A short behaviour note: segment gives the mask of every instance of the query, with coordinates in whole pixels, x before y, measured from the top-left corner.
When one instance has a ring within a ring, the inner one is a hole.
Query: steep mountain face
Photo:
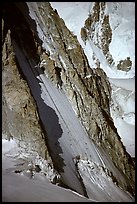
[[[113,189],[119,189],[118,186],[134,195],[135,188],[134,185],[134,162],[122,143],[110,113],[111,87],[107,76],[98,63],[96,69],[92,69],[82,48],[77,38],[65,25],[64,21],[59,16],[57,10],[53,10],[49,2],[32,3],[7,4],[3,8],[3,101],[3,133],[18,140],[19,146],[24,150],[21,150],[35,158],[34,153],[49,161],[52,169],[58,171],[58,179],[61,175],[61,182],[80,193],[90,198],[101,199],[97,194],[93,195],[96,190],[96,185],[92,188],[92,181],[91,177],[95,178],[97,173],[90,174],[90,179],[83,173],[82,168],[98,169],[106,175],[105,180],[110,180],[112,182],[104,183]],[[81,30],[81,36],[85,44],[88,39],[96,39],[96,46],[102,50],[108,64],[112,64],[114,60],[109,51],[109,45],[112,39],[112,31],[109,22],[109,15],[104,15],[105,3],[95,3],[93,10],[85,22],[85,26]],[[104,201],[114,201],[115,197],[108,197],[107,188],[102,190],[102,186],[97,190],[103,197]],[[129,58],[117,64],[117,68],[123,70],[125,66],[129,70],[132,64]],[[98,35],[99,23],[101,23],[101,36]],[[83,162],[86,158],[89,162]],[[116,196],[118,200],[118,194],[116,190]],[[132,199],[125,195],[126,199]],[[115,182],[117,185],[109,184]],[[48,168],[44,171],[51,171]],[[109,176],[105,173],[109,171]],[[108,179],[110,175],[112,179]],[[87,183],[91,178],[91,182]]]
[[[58,11],[60,16],[64,20],[67,27],[72,32],[77,36],[78,40],[82,47],[87,57],[90,67],[95,68],[99,67],[105,71],[109,80],[112,89],[111,96],[110,112],[113,119],[114,123],[122,142],[126,148],[126,150],[133,158],[135,155],[135,77],[134,79],[135,73],[135,17],[135,6],[134,2],[121,3],[117,2],[104,2],[106,3],[98,2],[82,2],[84,3],[77,2],[61,3],[51,2],[52,7]],[[106,55],[104,51],[105,46],[108,50]],[[109,56],[110,62],[107,60],[107,56]],[[85,40],[84,36],[84,32],[87,37]],[[103,23],[106,17],[108,20]],[[121,69],[120,68],[119,64],[123,65]],[[127,64],[128,58],[130,62]],[[107,37],[105,40],[105,35]],[[111,37],[108,36],[111,34]]]
[[[26,82],[22,77],[22,76],[19,72],[17,67],[18,65],[11,41],[10,30],[8,30],[5,39],[3,46],[2,55],[3,66],[2,77],[2,88],[3,86],[2,95],[2,102],[3,106],[2,111],[2,128],[3,138],[7,138],[9,140],[12,138],[16,139],[17,143],[20,148],[20,151],[18,156],[22,157],[23,156],[31,158],[31,161],[38,164],[43,163],[40,167],[44,166],[43,170],[45,169],[46,172],[53,171],[53,164],[50,156],[48,150],[44,135],[45,135],[40,125],[40,121],[34,99],[31,94],[28,86]],[[55,172],[54,172],[47,178],[52,182],[55,176],[57,176]],[[42,161],[46,158],[47,162]]]

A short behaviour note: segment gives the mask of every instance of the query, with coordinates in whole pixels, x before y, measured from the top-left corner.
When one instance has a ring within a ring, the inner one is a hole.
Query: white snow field
[[[2,202],[97,202],[112,201],[116,200],[119,201],[127,201],[132,202],[133,198],[127,193],[118,188],[112,181],[108,174],[104,172],[102,167],[97,163],[92,162],[88,160],[80,160],[78,164],[79,173],[82,177],[87,188],[87,190],[92,187],[92,191],[88,192],[89,196],[91,193],[92,200],[90,197],[89,199],[79,194],[74,191],[60,187],[56,185],[51,184],[42,172],[35,172],[31,178],[30,172],[25,170],[20,173],[15,173],[19,168],[20,166],[24,165],[22,169],[30,163],[29,158],[21,155],[19,156],[20,149],[17,145],[16,140],[10,140],[10,141],[3,139],[2,142]],[[70,181],[73,182],[73,180]]]
[[[19,153],[20,149],[18,148],[15,140],[9,140],[11,141],[5,140],[3,138],[2,145],[2,202],[92,202],[92,200],[90,200],[75,192],[71,190],[62,188],[56,185],[51,184],[42,173],[35,173],[33,178],[29,178],[29,172],[23,173],[15,173],[15,170],[22,164],[22,160],[17,156]],[[24,160],[27,164],[27,159],[26,161]]]

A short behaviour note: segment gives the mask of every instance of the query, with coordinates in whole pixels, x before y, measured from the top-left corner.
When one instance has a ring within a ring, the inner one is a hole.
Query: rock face
[[[105,15],[105,2],[95,2],[91,11],[89,12],[91,12],[89,16],[85,22],[85,26],[82,28],[81,33],[81,34],[84,34],[83,33],[82,31],[83,29],[85,34],[84,36],[82,35],[82,36],[82,38],[85,42],[86,44],[87,39],[90,38],[95,40],[95,45],[102,50],[109,64],[113,63],[113,59],[109,51],[109,44],[111,43],[112,37],[112,30],[109,23],[109,15]],[[85,36],[86,36],[88,37],[85,38]]]
[[[2,78],[2,88],[3,86],[2,95],[2,105],[3,103],[2,112],[2,128],[3,138],[10,139],[8,140],[15,138],[20,148],[19,157],[25,155],[25,157],[31,158],[31,162],[35,163],[40,164],[42,169],[46,172],[50,171],[52,172],[53,164],[50,156],[48,151],[45,139],[45,134],[42,129],[40,125],[40,120],[38,114],[36,105],[26,81],[23,78],[19,72],[16,58],[11,41],[11,33],[8,29],[5,39],[3,43],[2,58],[3,65]],[[56,175],[55,176],[53,172],[48,179],[52,181]],[[46,160],[45,167],[41,159]],[[47,165],[50,164],[50,167]],[[39,162],[38,160],[39,157]]]
[[[19,73],[16,62],[15,54],[14,53],[11,42],[10,30],[8,30],[3,47],[3,76],[2,74],[3,90],[3,131],[7,132],[9,133],[8,137],[14,137],[18,139],[21,147],[25,148],[28,152],[34,151],[38,151],[39,155],[43,157],[44,158],[48,157],[48,152],[45,143],[43,133],[40,127],[39,123],[39,119],[35,103],[33,97],[32,97],[28,86],[26,82]]]
[[[89,65],[82,48],[78,42],[77,37],[72,34],[67,28],[63,20],[59,16],[57,12],[53,10],[48,2],[27,3],[30,10],[36,18],[37,28],[41,29],[44,40],[43,46],[39,38],[36,31],[27,18],[26,24],[32,30],[31,37],[34,42],[35,48],[37,55],[28,51],[26,48],[30,49],[30,44],[23,46],[30,58],[33,56],[34,61],[38,64],[40,58],[40,65],[39,65],[46,75],[52,82],[58,88],[63,90],[68,98],[75,112],[81,123],[87,132],[90,139],[96,143],[100,148],[107,153],[115,165],[122,173],[127,180],[127,184],[123,184],[120,180],[117,184],[134,195],[134,164],[130,156],[126,151],[121,141],[110,115],[109,102],[110,104],[111,89],[105,73],[99,66],[93,70]],[[20,144],[27,152],[35,151],[44,158],[49,158],[49,154],[45,142],[45,137],[39,123],[39,118],[34,100],[31,95],[28,85],[19,73],[17,66],[17,62],[14,54],[10,37],[10,30],[8,30],[3,46],[3,131],[6,131],[9,135],[18,139]],[[104,3],[95,3],[94,12],[85,22],[85,27],[80,31],[85,43],[90,31],[92,37],[94,37],[95,25],[101,17],[104,30],[102,32],[102,49],[108,62],[112,64],[113,60],[109,52],[108,45],[111,41],[111,29],[109,26],[109,16],[103,16]],[[120,63],[119,70],[125,62],[130,66],[130,62],[129,59]],[[102,9],[99,17],[97,10],[99,10],[101,5]],[[22,9],[21,5],[12,5]],[[24,10],[22,10],[25,19]]]

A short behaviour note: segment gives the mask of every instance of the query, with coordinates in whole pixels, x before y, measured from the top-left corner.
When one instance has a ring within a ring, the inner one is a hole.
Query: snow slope
[[[117,128],[119,134],[123,143],[125,146],[128,153],[133,157],[135,157],[135,78],[129,79],[113,79],[109,78],[110,84],[111,82],[112,91],[110,109],[111,115],[114,121],[114,123]]]
[[[15,172],[21,164],[22,162],[19,158],[15,157],[20,149],[18,148],[15,140],[3,140],[2,143],[2,202],[92,202],[92,200],[87,199],[71,190],[62,188],[56,185],[51,184],[41,172],[39,173],[35,173],[33,178],[29,178],[29,173],[24,174],[22,173],[15,173]],[[28,163],[27,159],[25,162]]]
[[[51,6],[54,8],[56,8],[60,16],[65,22],[66,25],[69,29],[71,31],[76,35],[80,34],[81,27],[83,27],[86,19],[91,8],[93,3],[91,2],[59,2],[50,2]],[[75,14],[75,18],[74,16]]]
[[[60,187],[56,185],[51,184],[47,179],[45,175],[41,172],[33,172],[33,177],[30,176],[30,171],[28,171],[26,167],[30,165],[32,159],[23,157],[22,160],[19,156],[20,149],[17,145],[16,140],[10,140],[10,141],[3,139],[2,142],[2,201],[5,202],[97,202],[101,201],[102,202],[107,200],[110,201],[114,201],[115,199],[118,201],[133,201],[133,199],[129,194],[125,193],[114,184],[109,176],[98,163],[92,162],[89,160],[79,160],[77,165],[79,173],[83,179],[85,186],[86,184],[87,191],[92,187],[92,192],[91,189],[88,193],[92,199],[88,199],[77,193],[71,190]],[[16,173],[14,172],[20,169],[24,170],[20,173]],[[115,197],[116,195],[113,191],[117,192],[117,198]]]
[[[101,202],[106,202],[104,201],[108,200],[112,203],[115,199],[118,202],[124,201],[125,202],[129,200],[129,196],[116,186],[112,179],[109,175],[108,171],[98,164],[88,160],[82,160],[82,159],[78,162],[77,167],[78,165],[78,170],[81,176],[88,192],[89,189],[88,195],[89,194],[91,194],[91,196],[93,199],[97,197]],[[92,190],[92,193],[90,189],[88,186],[91,186]],[[116,195],[117,193],[117,197]],[[113,193],[114,192],[116,193]]]
[[[113,31],[112,40],[109,47],[110,51],[110,52],[113,56],[115,62],[117,65],[117,62],[129,56],[133,62],[132,69],[135,70],[135,3],[133,2],[107,2],[106,10],[106,14],[110,16],[110,25]]]

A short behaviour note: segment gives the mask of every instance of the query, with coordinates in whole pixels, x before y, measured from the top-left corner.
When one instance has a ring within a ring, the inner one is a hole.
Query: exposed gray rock
[[[126,57],[128,58],[124,60],[120,60],[118,66],[117,64],[117,69],[122,70],[128,72],[131,68],[132,64],[132,60],[131,62],[130,57]]]

